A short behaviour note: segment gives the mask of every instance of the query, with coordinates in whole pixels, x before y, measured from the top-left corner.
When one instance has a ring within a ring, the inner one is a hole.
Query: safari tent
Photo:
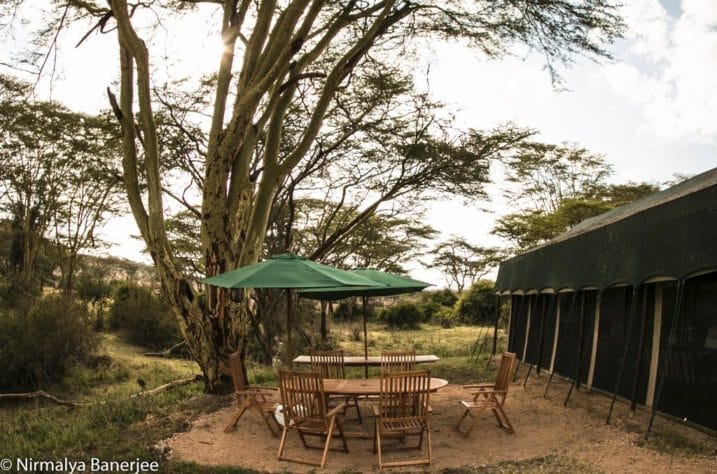
[[[521,361],[537,370],[564,376],[589,389],[602,391],[644,407],[712,431],[717,431],[717,172],[715,168],[668,189],[586,221],[543,245],[503,262],[496,281],[496,290],[503,295],[509,295],[511,303],[508,345]]]

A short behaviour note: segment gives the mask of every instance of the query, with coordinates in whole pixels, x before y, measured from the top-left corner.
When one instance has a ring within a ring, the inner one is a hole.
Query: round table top
[[[380,395],[380,378],[370,378],[368,379],[323,379],[324,390],[325,394],[354,396],[365,395]],[[437,378],[430,378],[430,391],[435,392],[448,385],[448,380]]]

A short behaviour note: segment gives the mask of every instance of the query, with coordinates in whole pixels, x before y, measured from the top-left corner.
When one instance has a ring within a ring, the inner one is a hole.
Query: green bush
[[[481,280],[475,283],[467,290],[462,294],[456,305],[456,315],[459,321],[468,324],[493,324],[495,320],[495,313],[497,305],[500,303],[500,297],[495,293],[494,284],[493,282]]]
[[[444,307],[440,307],[440,309],[431,316],[431,322],[444,328],[450,328],[454,325],[455,319],[455,315],[454,311],[450,308]]]
[[[153,349],[164,349],[180,341],[182,338],[174,316],[166,302],[146,288],[128,284],[120,285],[115,291],[113,303],[109,311],[108,324],[110,329],[121,331],[129,342]]]
[[[436,291],[426,293],[427,300],[449,308],[453,307],[457,301],[458,297],[452,290],[448,289],[444,289]]]
[[[423,318],[423,313],[417,304],[410,302],[402,302],[382,310],[379,315],[379,318],[387,324],[387,326],[398,329],[413,329],[418,327]]]
[[[334,306],[333,318],[337,320],[350,321],[354,321],[361,318],[363,313],[363,310],[361,306],[355,299],[350,299],[350,305],[346,302],[342,302]],[[371,316],[369,313],[369,319]]]
[[[439,313],[440,313],[445,309],[451,310],[435,301],[430,300],[420,303],[419,307],[421,311],[422,315],[422,321],[426,322],[434,320]]]
[[[5,390],[30,390],[61,382],[70,367],[77,363],[87,360],[99,341],[87,322],[84,306],[72,298],[64,296],[50,296],[39,299],[26,310],[8,310],[0,313],[0,386]]]

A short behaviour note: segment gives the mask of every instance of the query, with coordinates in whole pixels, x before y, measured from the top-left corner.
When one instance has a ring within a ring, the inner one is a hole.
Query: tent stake
[[[610,424],[611,415],[616,401],[620,383],[625,370],[625,367],[627,363],[627,355],[636,311],[637,303],[638,285],[633,286],[633,287],[628,320],[628,325],[626,331],[623,351],[620,364],[620,369],[615,384],[611,403],[606,420],[606,424]]]
[[[647,429],[644,435],[645,439],[647,439],[653,425],[655,416],[666,378],[665,374],[672,349],[675,334],[677,329],[677,325],[680,313],[684,289],[684,279],[679,280],[671,328],[667,346],[667,350],[665,356],[661,357],[661,361],[659,373],[659,384],[656,396],[653,403],[651,415]]]

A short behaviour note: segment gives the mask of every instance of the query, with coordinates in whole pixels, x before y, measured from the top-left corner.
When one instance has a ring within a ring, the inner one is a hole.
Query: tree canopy
[[[329,2],[321,0],[206,0],[129,3],[125,0],[94,1],[55,0],[56,16],[47,20],[45,46],[52,43],[56,30],[72,20],[94,18],[96,24],[80,42],[92,41],[94,33],[110,33],[117,37],[119,88],[108,95],[122,130],[123,181],[129,205],[158,272],[158,276],[192,354],[202,368],[211,391],[227,381],[226,354],[238,349],[243,361],[247,344],[244,317],[225,313],[229,295],[227,291],[207,287],[206,304],[200,302],[196,289],[178,259],[166,227],[167,177],[162,171],[175,160],[164,146],[157,92],[162,86],[158,67],[164,50],[151,37],[156,28],[164,28],[170,38],[205,37],[219,30],[224,49],[215,73],[204,81],[211,91],[210,107],[203,111],[203,119],[176,129],[188,139],[194,127],[203,129],[206,139],[185,142],[193,147],[194,180],[202,183],[194,206],[199,219],[203,270],[209,276],[257,261],[261,257],[274,200],[280,187],[312,151],[326,147],[316,139],[332,132],[338,141],[346,133],[330,127],[329,112],[340,109],[354,81],[369,77],[368,71],[389,70],[391,64],[408,65],[406,59],[422,42],[443,39],[465,41],[486,58],[499,59],[521,46],[543,56],[547,69],[557,78],[557,65],[569,63],[576,54],[598,59],[608,56],[605,46],[622,34],[623,24],[612,2],[604,0],[548,0],[418,1],[384,0]],[[417,131],[412,130],[408,141],[396,136],[389,149],[364,149],[353,158],[359,174],[396,158],[392,169],[398,174],[442,156],[442,165],[432,172],[453,174],[450,184],[459,184],[449,166],[455,159],[486,156],[491,142],[467,133],[460,151]],[[177,15],[211,19],[189,30],[172,26]],[[346,118],[356,123],[366,123],[370,116],[352,113]],[[6,9],[22,2],[5,2]]]

